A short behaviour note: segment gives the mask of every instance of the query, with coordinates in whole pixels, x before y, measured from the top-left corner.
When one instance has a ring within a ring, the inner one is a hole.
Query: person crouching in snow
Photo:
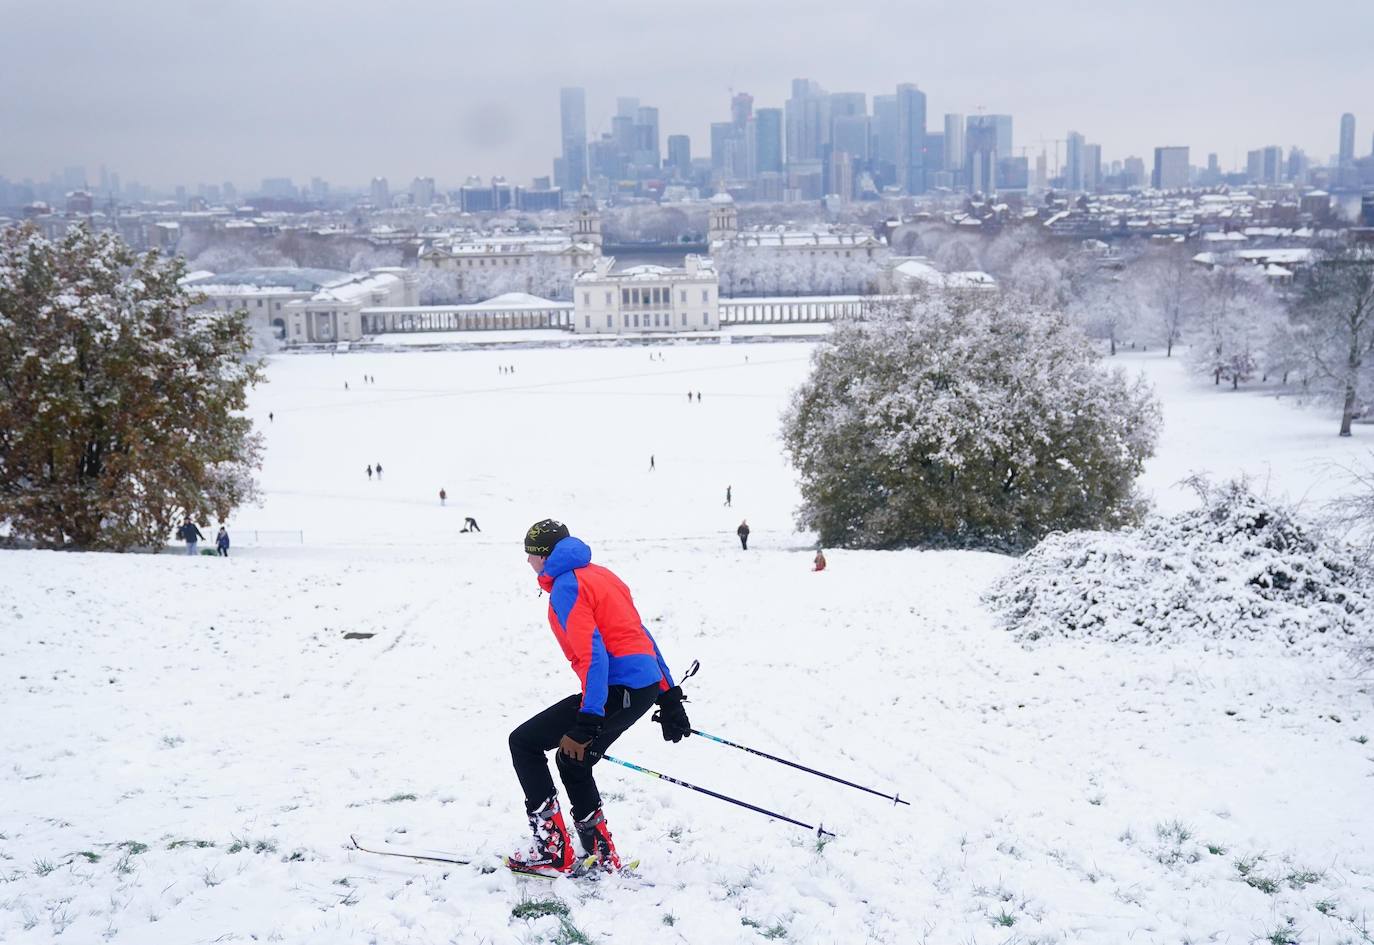
[[[612,872],[621,866],[606,822],[592,767],[609,746],[656,703],[664,740],[676,742],[690,735],[691,726],[683,705],[684,696],[635,607],[628,587],[610,570],[591,563],[591,548],[570,534],[565,524],[547,518],[530,527],[523,542],[528,562],[549,597],[548,618],[552,632],[582,683],[581,692],[554,703],[514,729],[508,737],[512,760],[522,788],[533,842],[529,849],[508,857],[508,864],[523,869],[564,872],[571,870],[576,860],[545,754],[557,748],[556,764],[570,802],[575,831],[587,856],[594,857],[599,867]]]
[[[818,548],[813,561],[813,571],[817,572],[822,571],[826,568],[827,562],[822,549]]]

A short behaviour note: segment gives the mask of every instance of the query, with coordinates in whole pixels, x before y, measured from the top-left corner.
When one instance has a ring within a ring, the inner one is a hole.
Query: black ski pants
[[[612,743],[653,706],[661,689],[655,684],[635,690],[616,685],[609,686],[603,728],[587,747],[583,762],[576,761],[560,751],[556,757],[556,763],[570,802],[574,819],[584,819],[601,806],[601,798],[593,777],[592,767],[598,759],[590,754],[604,752]],[[510,733],[509,742],[514,767],[524,793],[528,812],[532,812],[557,793],[547,765],[546,752],[557,748],[562,737],[574,726],[582,700],[581,694],[575,694],[557,702],[527,720]]]

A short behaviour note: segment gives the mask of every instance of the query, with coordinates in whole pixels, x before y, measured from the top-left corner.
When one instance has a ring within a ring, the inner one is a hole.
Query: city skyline
[[[481,31],[512,14],[422,4],[405,29],[380,30],[369,7],[355,2],[274,12],[261,0],[242,3],[235,17],[154,1],[112,18],[92,3],[83,19],[22,0],[9,10],[0,44],[0,82],[26,91],[0,102],[0,175],[43,180],[66,166],[105,167],[159,188],[229,180],[248,188],[267,177],[321,178],[355,188],[380,175],[396,183],[427,175],[452,188],[469,176],[503,175],[517,184],[553,175],[553,159],[562,153],[559,88],[585,88],[587,139],[611,132],[619,97],[656,107],[659,153],[670,135],[689,135],[694,157],[709,153],[710,125],[730,119],[732,96],[750,93],[755,111],[784,107],[793,79],[808,78],[830,91],[863,92],[873,115],[876,99],[912,82],[926,97],[926,132],[940,133],[944,114],[1010,114],[1016,119],[1016,155],[1051,154],[1072,129],[1101,147],[1104,160],[1151,156],[1156,146],[1187,145],[1196,164],[1215,151],[1223,168],[1243,169],[1252,149],[1298,145],[1320,164],[1338,152],[1340,116],[1354,113],[1356,156],[1370,153],[1374,111],[1359,100],[1361,90],[1374,87],[1374,66],[1359,47],[1360,25],[1374,25],[1374,10],[1356,10],[1343,30],[1294,30],[1290,17],[1254,15],[1270,3],[1249,4],[1246,17],[1164,0],[1145,10],[1098,11],[1064,0],[999,13],[996,28],[970,11],[941,11],[936,21],[931,4],[860,6],[839,26],[824,21],[834,10],[815,4],[761,3],[742,10],[709,0],[690,21],[673,22],[668,47],[689,55],[690,70],[663,70],[661,43],[635,43],[661,26],[649,12],[619,1],[607,5],[620,15],[589,24],[561,8],[540,5],[516,43],[479,43],[442,55],[444,40]],[[762,40],[784,23],[798,40],[783,51]],[[331,52],[343,41],[368,43],[361,58]],[[142,43],[158,56],[128,57]]]

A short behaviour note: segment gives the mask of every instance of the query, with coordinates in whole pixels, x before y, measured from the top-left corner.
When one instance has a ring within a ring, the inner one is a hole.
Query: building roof
[[[349,276],[324,286],[312,297],[311,301],[334,301],[346,303],[359,301],[368,302],[374,293],[391,291],[401,281],[401,277],[392,272],[376,272]]]
[[[278,288],[296,292],[314,292],[329,284],[353,278],[349,273],[336,270],[313,268],[279,267],[257,267],[216,274],[207,272],[191,273],[182,281],[186,285],[205,292],[211,284],[217,289],[230,286],[242,286],[248,289]]]
[[[467,255],[519,254],[558,254],[572,251],[594,253],[596,248],[590,243],[578,242],[567,234],[505,234],[455,237],[445,242],[436,242],[426,253],[445,253],[456,256]]]

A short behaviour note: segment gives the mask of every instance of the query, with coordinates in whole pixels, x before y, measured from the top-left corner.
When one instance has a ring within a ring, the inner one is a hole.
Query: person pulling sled
[[[547,518],[533,525],[525,535],[524,550],[543,590],[549,594],[548,619],[554,635],[581,682],[581,691],[549,706],[514,729],[508,738],[512,759],[523,793],[533,842],[528,849],[508,856],[507,865],[522,871],[571,872],[579,859],[592,860],[604,871],[621,869],[592,769],[607,748],[656,703],[664,740],[676,743],[691,734],[691,725],[682,703],[685,698],[634,605],[629,588],[610,569],[591,563],[591,549],[562,523]],[[570,803],[573,826],[586,857],[577,858],[547,763],[546,752],[557,748],[556,764]]]

